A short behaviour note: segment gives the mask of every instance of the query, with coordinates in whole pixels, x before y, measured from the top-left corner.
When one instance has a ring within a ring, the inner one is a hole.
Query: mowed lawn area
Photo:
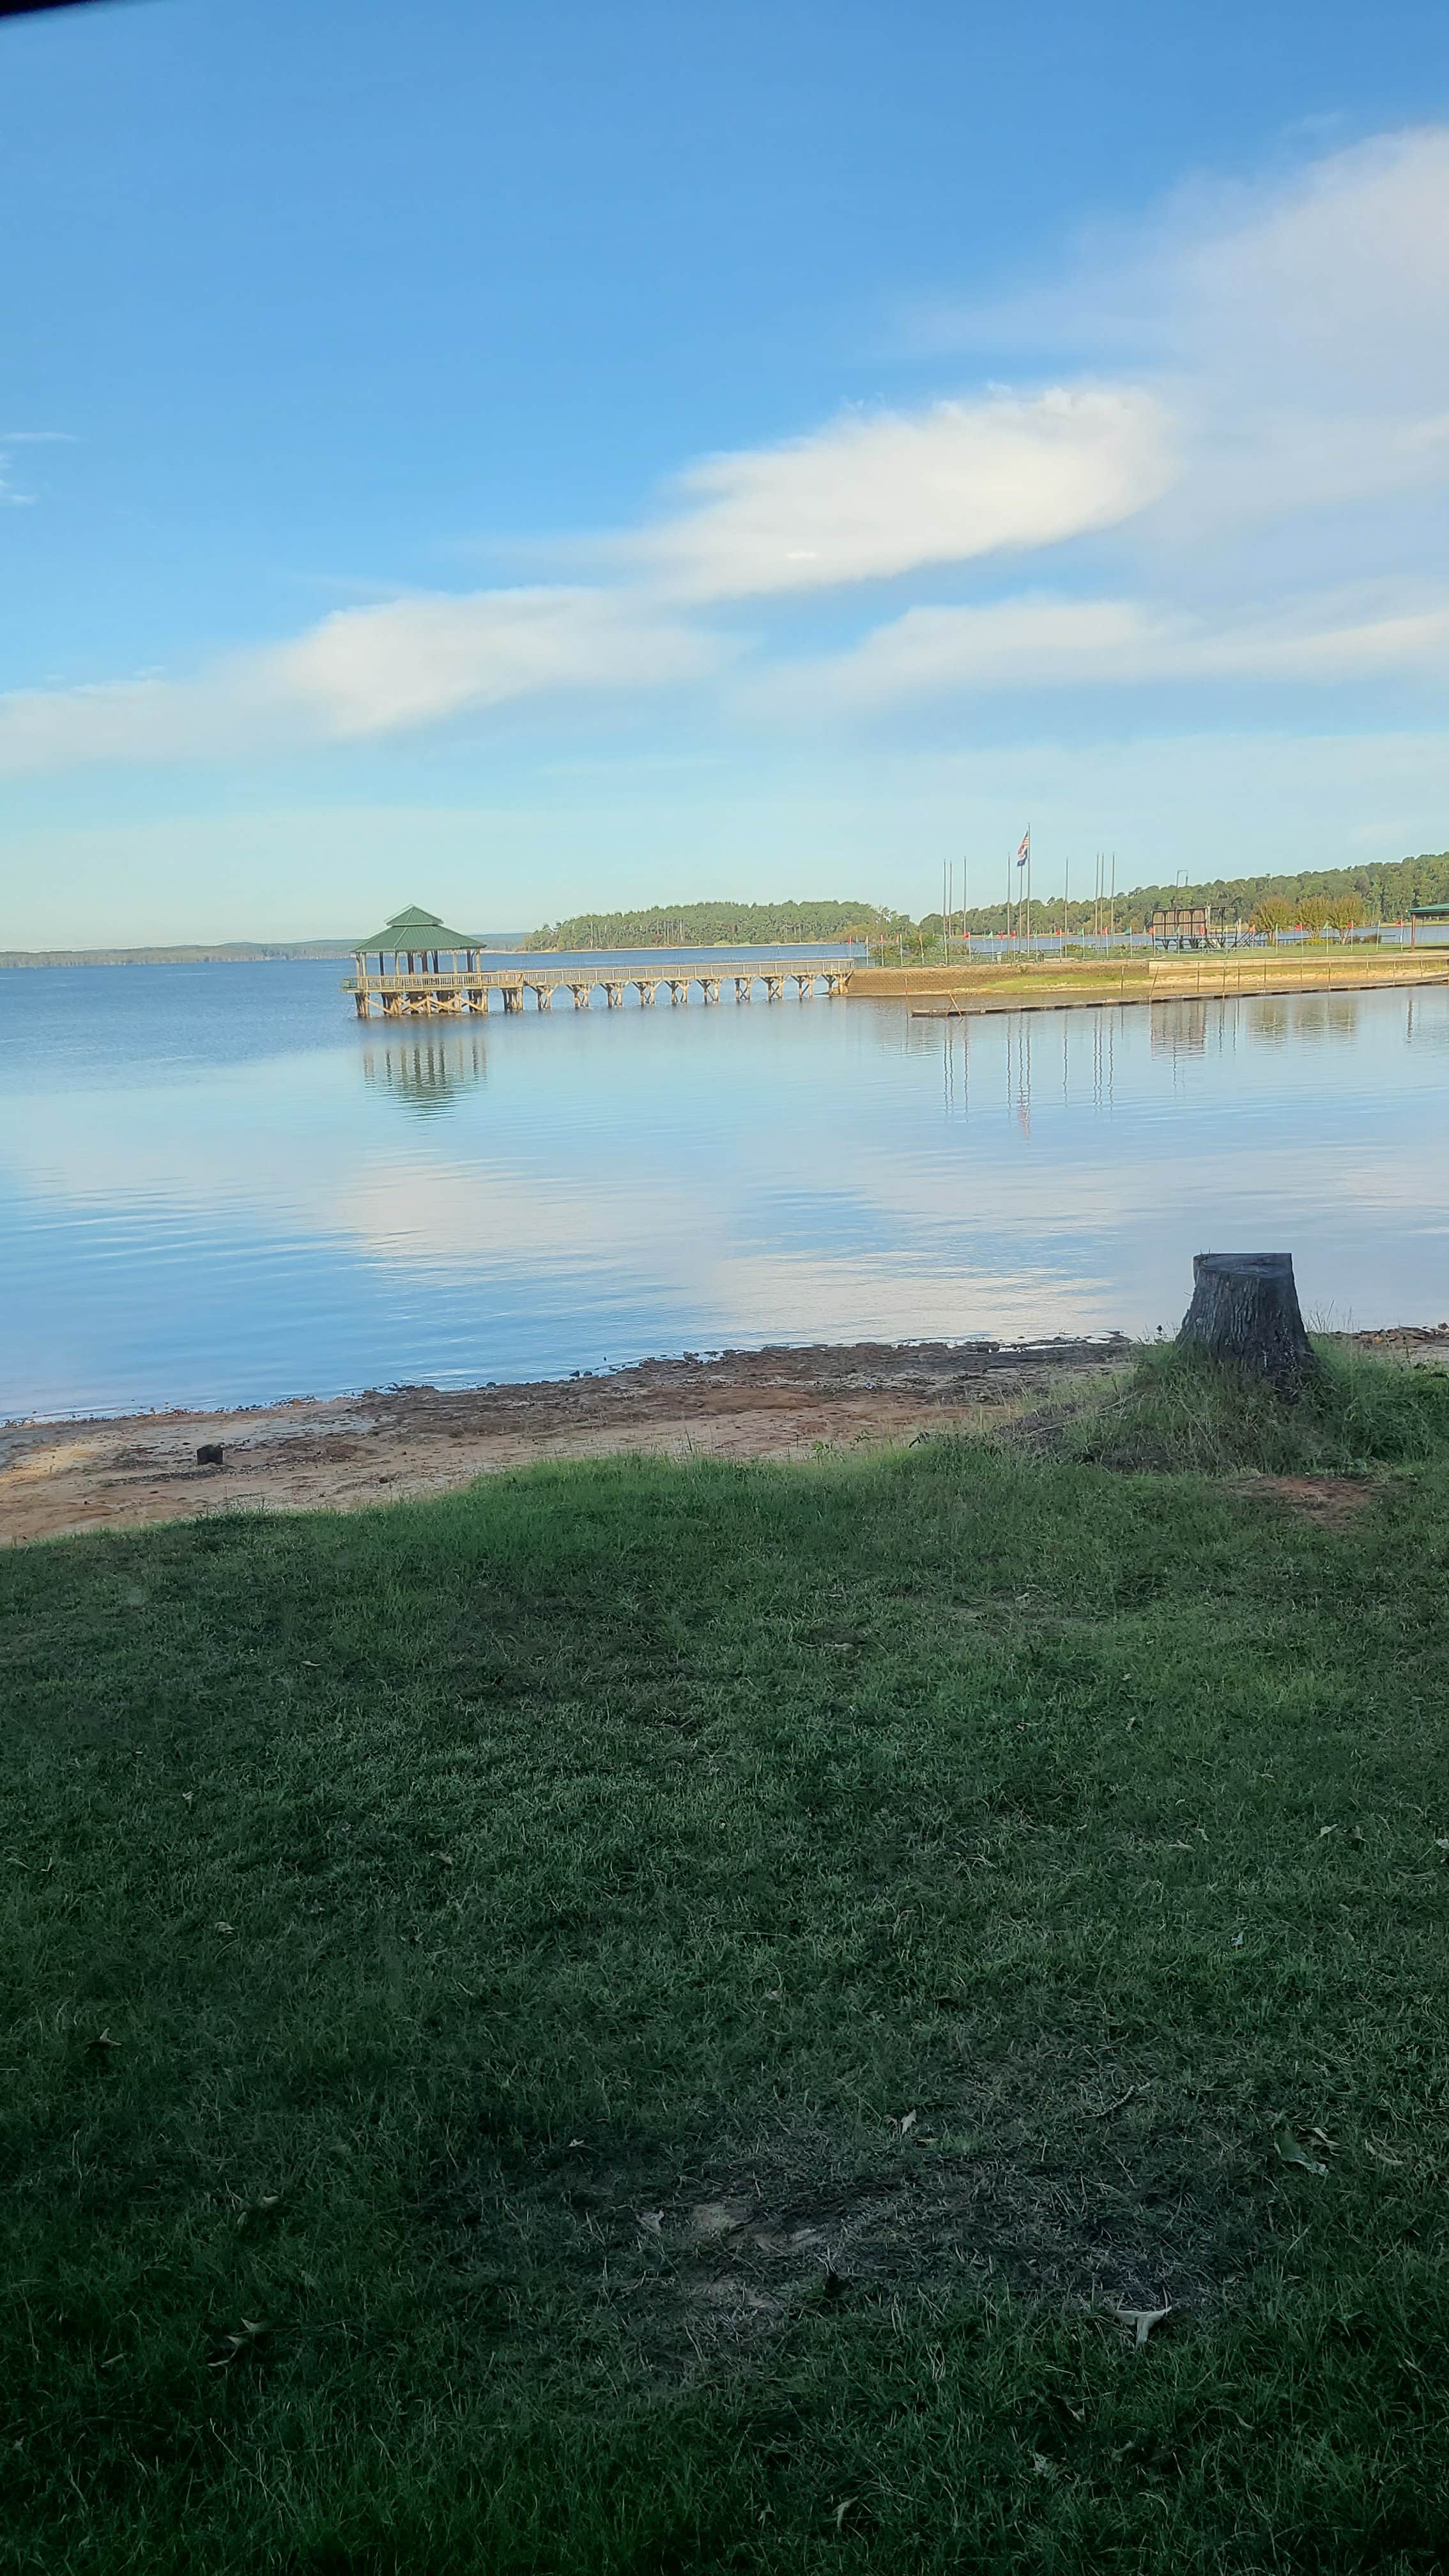
[[[1449,1386],[1422,1373],[1363,1372],[1301,1464],[1364,1470],[1367,1482],[1296,1495],[1261,1481],[1159,1372],[1092,1427],[785,1468],[622,1462],[496,1477],[450,1499],[348,1516],[227,1517],[11,1551],[0,1561],[5,2027],[0,2565],[55,2576],[136,2571],[771,2571],[1432,2571],[1449,2564]]]

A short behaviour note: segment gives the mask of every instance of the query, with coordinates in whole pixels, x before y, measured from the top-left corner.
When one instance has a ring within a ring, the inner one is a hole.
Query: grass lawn
[[[130,2571],[843,2571],[1436,2571],[1449,2564],[1449,1805],[1445,1593],[1449,1553],[1449,1387],[1424,1375],[1362,1369],[1292,1438],[1217,1418],[1159,1368],[1103,1415],[1036,1446],[958,1442],[787,1469],[621,1462],[500,1476],[447,1500],[340,1517],[231,1517],[11,1551],[0,1562],[5,2028],[0,2566],[62,2576]],[[1364,1508],[1322,1527],[1235,1468],[1368,1471]],[[1168,2310],[1143,2339],[1116,2312]]]

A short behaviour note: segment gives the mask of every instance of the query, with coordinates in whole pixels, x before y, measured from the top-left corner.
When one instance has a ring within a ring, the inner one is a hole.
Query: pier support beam
[[[553,1001],[553,987],[545,985],[533,985],[528,988],[533,992],[536,1008],[541,1011],[551,1010]]]
[[[766,987],[767,1001],[774,1003],[782,1000],[784,979],[783,975],[774,975],[766,974],[763,978]]]
[[[521,1013],[524,1006],[524,994],[522,985],[502,987],[505,1013],[511,1015]]]
[[[715,1005],[719,1004],[721,987],[719,978],[705,976],[700,978],[704,1002],[708,1005]]]
[[[624,987],[622,982],[606,981],[604,986],[608,1009],[622,1008]]]
[[[656,1007],[657,982],[652,979],[635,978],[634,983],[639,996],[640,1007]]]
[[[815,993],[815,977],[812,971],[810,975],[798,974],[794,979],[797,985],[798,996],[801,1002],[813,1000]]]
[[[670,978],[668,982],[672,1006],[687,1005],[689,998],[689,979],[678,979]]]
[[[734,979],[736,1003],[748,1002],[752,999],[753,985],[753,975],[736,975]]]
[[[586,1010],[590,1008],[593,987],[590,983],[575,983],[570,986],[575,1009]]]

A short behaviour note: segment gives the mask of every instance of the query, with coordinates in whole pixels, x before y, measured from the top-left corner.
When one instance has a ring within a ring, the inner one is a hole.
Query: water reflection
[[[551,1375],[655,1352],[782,1341],[1152,1329],[1181,1317],[1193,1254],[1211,1239],[1289,1244],[1308,1307],[1366,1324],[1438,1319],[1449,1274],[1449,1215],[1439,1183],[1449,990],[1278,997],[912,1021],[897,1004],[575,1014],[360,1029],[339,994],[333,965],[92,973],[83,991],[49,969],[12,979],[0,1020],[0,1203],[6,1208],[6,1335],[0,1353],[0,1414],[266,1399],[386,1383]]]
[[[367,1085],[390,1093],[408,1115],[424,1119],[436,1118],[454,1108],[464,1094],[487,1080],[487,1042],[480,1031],[442,1033],[435,1030],[426,1035],[392,1037],[380,1044],[368,1043],[362,1049],[362,1070]]]
[[[1012,1121],[1023,1138],[1030,1138],[1033,1104],[1048,1080],[1067,1108],[1088,1098],[1096,1110],[1114,1106],[1118,1046],[1132,1054],[1140,1043],[1172,1073],[1208,1059],[1235,1060],[1240,1050],[1274,1053],[1293,1041],[1349,1049],[1360,1038],[1366,995],[1184,997],[1166,1005],[952,1016],[923,1015],[910,1022],[910,1044],[917,1050],[942,1049],[943,1106],[950,1117],[971,1115],[973,1052],[981,1069],[990,1060]],[[1403,1040],[1449,1047],[1449,1020],[1442,995],[1394,997],[1403,1014]]]

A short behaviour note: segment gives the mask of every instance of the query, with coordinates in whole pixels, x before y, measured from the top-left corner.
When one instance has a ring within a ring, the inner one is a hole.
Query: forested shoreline
[[[1034,929],[1067,929],[1076,934],[1113,925],[1118,931],[1145,929],[1157,907],[1208,904],[1220,915],[1265,929],[1342,928],[1402,920],[1415,905],[1449,903],[1449,851],[1378,865],[1203,881],[1190,885],[1153,884],[1076,896],[1035,885],[1030,917]],[[525,935],[491,933],[478,944],[518,945],[528,950],[575,951],[823,941],[833,939],[940,939],[943,919],[939,911],[921,917],[856,898],[759,903],[719,899],[574,915]],[[238,942],[166,947],[0,951],[0,967],[255,961],[349,956],[350,942],[336,939],[289,943]],[[1003,901],[952,909],[950,931],[986,934],[1025,926],[1025,902],[1013,900],[1010,915]]]
[[[1449,901],[1449,852],[1378,865],[1203,881],[1192,885],[1145,884],[1099,895],[1092,891],[1096,875],[1065,903],[1067,925],[1073,933],[1107,926],[1109,911],[1116,929],[1145,929],[1157,907],[1210,904],[1215,912],[1269,929],[1343,927],[1401,920],[1414,905]],[[787,903],[708,902],[670,904],[578,915],[538,928],[525,943],[530,950],[637,948],[780,941],[816,941],[835,937],[940,938],[943,918],[938,910],[917,920],[904,912],[852,898]],[[950,917],[951,930],[987,934],[1016,926],[1026,888],[1015,886],[1009,925],[1006,901],[955,908]],[[1032,918],[1035,928],[1062,927],[1065,897],[1038,884],[1033,889]]]

